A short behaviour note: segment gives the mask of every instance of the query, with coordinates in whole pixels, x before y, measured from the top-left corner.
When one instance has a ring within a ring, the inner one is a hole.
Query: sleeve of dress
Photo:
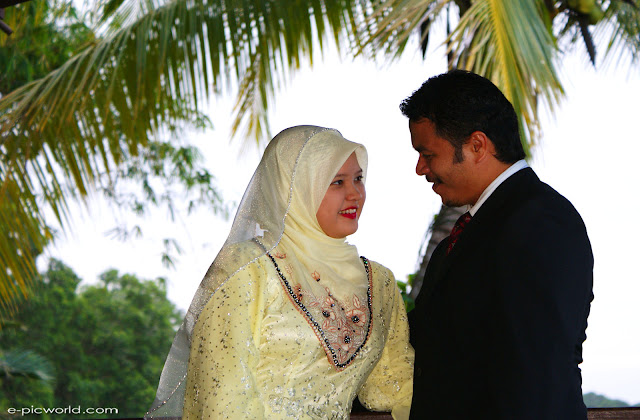
[[[413,390],[413,373],[414,351],[409,342],[409,333],[407,316],[403,300],[392,273],[384,267],[379,266],[378,275],[382,276],[385,287],[384,311],[392,316],[384,318],[389,320],[388,336],[381,357],[358,394],[359,399],[366,408],[376,411],[391,411],[395,420],[408,420]]]
[[[264,410],[255,379],[256,367],[259,361],[258,344],[265,298],[266,283],[265,273],[255,261],[249,266],[233,276],[213,295],[201,313],[194,328],[191,346],[183,413],[183,419],[213,418],[217,419],[264,418]]]

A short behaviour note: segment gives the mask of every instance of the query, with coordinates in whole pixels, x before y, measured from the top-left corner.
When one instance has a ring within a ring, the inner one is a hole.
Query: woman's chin
[[[344,239],[349,236],[357,232],[358,228],[358,222],[359,221],[355,220],[350,223],[351,226],[344,226],[336,227],[329,231],[323,229],[324,233],[328,236],[335,239]]]

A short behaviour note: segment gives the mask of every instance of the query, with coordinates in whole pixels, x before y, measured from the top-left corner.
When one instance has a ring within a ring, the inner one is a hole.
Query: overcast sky
[[[530,163],[539,176],[571,201],[585,220],[595,255],[595,292],[584,351],[583,392],[596,392],[634,404],[640,403],[640,298],[637,240],[640,236],[640,222],[628,213],[638,208],[638,171],[640,74],[637,69],[631,73],[625,68],[594,71],[581,57],[574,55],[565,61],[561,77],[565,85],[567,97],[553,115],[543,111],[543,139],[534,149],[534,157]],[[430,53],[435,64],[425,64],[417,54],[388,66],[361,61],[341,60],[335,52],[330,52],[310,70],[303,68],[288,86],[279,92],[271,109],[271,126],[273,134],[293,125],[310,124],[337,128],[348,139],[365,144],[369,153],[369,173],[367,181],[367,200],[358,232],[349,239],[363,255],[388,267],[402,280],[415,271],[420,243],[441,202],[424,178],[415,175],[416,152],[411,148],[407,122],[398,109],[399,103],[428,78],[445,70],[442,49]],[[157,211],[143,223],[144,238],[124,244],[104,236],[114,223],[111,214],[97,199],[88,211],[78,211],[74,231],[49,252],[69,265],[88,283],[94,282],[99,273],[111,267],[144,278],[166,277],[169,281],[169,298],[182,309],[186,309],[203,275],[227,236],[231,220],[226,221],[202,210],[171,225],[166,214]],[[260,158],[261,151],[251,147],[240,156],[239,141],[229,144],[232,97],[212,102],[209,112],[216,129],[203,134],[184,133],[204,154],[207,166],[214,174],[226,200],[238,202]],[[164,269],[160,264],[161,240],[170,236],[178,237],[184,251],[175,270]]]

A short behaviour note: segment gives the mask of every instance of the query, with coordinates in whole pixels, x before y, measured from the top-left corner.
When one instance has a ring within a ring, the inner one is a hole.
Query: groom
[[[414,387],[411,419],[587,419],[586,408],[582,400],[580,364],[592,293],[593,256],[583,221],[570,202],[538,178],[527,164],[520,140],[517,117],[512,106],[499,89],[488,80],[470,72],[455,70],[430,79],[401,104],[401,111],[408,117],[412,144],[419,155],[416,172],[427,180],[446,206],[467,206],[469,211],[460,218],[449,237],[440,243],[432,255],[415,308],[410,314],[411,340],[416,352]]]

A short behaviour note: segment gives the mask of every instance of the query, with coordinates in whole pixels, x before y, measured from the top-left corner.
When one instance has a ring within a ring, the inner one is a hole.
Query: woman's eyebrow
[[[349,174],[339,173],[335,175],[334,178],[347,176]],[[356,175],[359,174],[363,173],[363,170],[361,169],[355,172]]]

